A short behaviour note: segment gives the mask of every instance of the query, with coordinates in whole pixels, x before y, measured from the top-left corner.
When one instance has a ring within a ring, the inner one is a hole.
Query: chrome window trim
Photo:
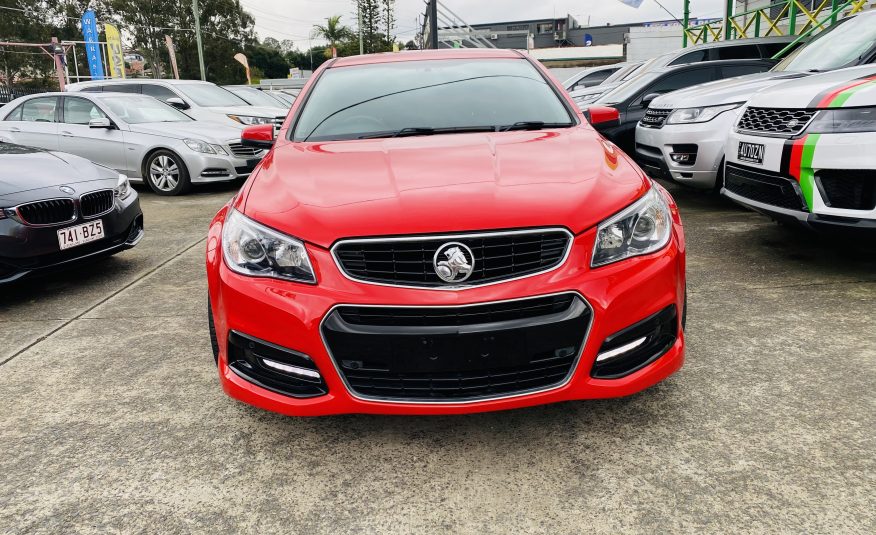
[[[115,191],[111,188],[106,188],[92,191],[84,193],[79,196],[79,204],[78,211],[83,220],[89,220],[101,217],[114,211],[116,207],[115,202]],[[107,191],[113,193],[113,202],[111,208],[101,213],[85,217],[81,210],[82,199],[84,196],[96,193],[105,192],[103,191]]]
[[[327,354],[331,360],[334,370],[343,383],[347,393],[355,399],[361,401],[394,404],[407,404],[425,406],[448,405],[463,405],[509,399],[554,391],[567,386],[577,371],[582,357],[588,343],[594,320],[594,309],[587,299],[578,291],[565,291],[547,294],[493,301],[489,301],[457,305],[383,305],[348,303],[341,303],[333,305],[323,316],[319,325],[319,335]],[[325,339],[323,332],[323,327],[326,320],[338,307],[349,306],[375,308],[403,308],[436,309],[462,308],[497,304],[558,296],[573,295],[579,297],[590,312],[590,318],[581,343],[581,347],[573,362],[567,375],[559,382],[548,386],[519,391],[497,396],[488,396],[473,398],[465,398],[449,401],[442,400],[430,401],[415,398],[410,399],[385,398],[358,394],[350,385],[341,370]]]
[[[57,197],[25,202],[10,208],[14,213],[16,219],[23,225],[36,228],[43,228],[52,227],[69,224],[74,222],[78,219],[79,213],[78,207],[73,198],[67,197]],[[47,224],[36,224],[28,222],[19,212],[19,208],[25,206],[42,202],[55,201],[55,200],[68,201],[73,204],[73,217],[69,220]]]
[[[564,266],[570,254],[575,237],[576,236],[565,227],[544,227],[527,229],[502,231],[437,234],[428,234],[412,236],[394,237],[378,237],[343,239],[338,241],[331,247],[330,251],[336,266],[342,275],[347,279],[358,283],[388,287],[424,290],[458,291],[500,284],[540,275],[554,271]],[[545,232],[563,232],[568,236],[569,240],[563,255],[558,264],[547,269],[532,273],[491,282],[458,285],[430,286],[399,284],[369,281],[357,278],[346,272],[336,253],[336,249],[342,245],[351,243],[390,242],[405,242],[429,240],[441,240],[456,241],[461,239],[526,234],[535,234]]]

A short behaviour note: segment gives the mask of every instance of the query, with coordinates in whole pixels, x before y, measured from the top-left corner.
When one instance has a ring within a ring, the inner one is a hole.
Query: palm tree
[[[332,58],[337,56],[337,44],[352,35],[351,30],[340,23],[341,15],[337,15],[327,18],[327,25],[314,25],[313,29],[315,34],[329,42],[330,49],[326,51],[327,57],[330,53]]]

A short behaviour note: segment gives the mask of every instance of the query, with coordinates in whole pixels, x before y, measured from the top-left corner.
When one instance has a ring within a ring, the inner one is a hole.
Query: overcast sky
[[[638,10],[623,4],[618,0],[441,0],[442,4],[454,12],[469,24],[556,17],[563,17],[570,13],[583,25],[587,25],[588,17],[591,25],[616,24],[670,19],[669,15],[659,7],[655,0],[645,0]],[[308,48],[308,36],[314,24],[323,23],[328,16],[342,14],[342,23],[355,27],[355,10],[353,0],[240,0],[244,7],[255,17],[257,33],[260,39],[269,36],[279,39],[292,39],[297,47],[303,49]],[[417,31],[416,18],[424,12],[424,0],[396,0],[397,24],[396,33],[401,41],[408,41]],[[697,0],[692,2],[692,17],[722,17],[723,0]],[[680,20],[683,12],[683,0],[658,0]]]

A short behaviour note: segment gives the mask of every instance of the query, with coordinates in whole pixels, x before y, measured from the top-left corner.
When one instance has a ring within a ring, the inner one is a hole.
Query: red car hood
[[[548,226],[563,226],[578,234],[628,205],[648,188],[642,173],[586,126],[567,129],[499,133],[442,135],[373,140],[308,143],[279,142],[263,162],[245,199],[238,206],[247,216],[283,232],[327,248],[340,238],[427,233],[440,233]]]

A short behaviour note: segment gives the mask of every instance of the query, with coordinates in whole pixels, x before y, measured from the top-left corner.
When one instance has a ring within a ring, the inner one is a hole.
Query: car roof
[[[714,60],[680,64],[676,65],[671,65],[655,68],[648,72],[657,73],[664,73],[701,67],[730,66],[735,65],[750,64],[754,63],[759,64],[771,64],[775,63],[767,59],[752,58],[750,59],[738,59]]]
[[[87,81],[68,84],[72,87],[83,87],[97,85],[111,85],[134,84],[148,84],[153,83],[173,85],[188,84],[203,84],[216,85],[211,82],[200,80],[189,80],[142,78],[134,78],[130,79],[118,79],[96,80]]]
[[[711,48],[719,48],[735,46],[741,46],[753,44],[762,44],[791,42],[799,37],[798,35],[786,35],[784,36],[758,37],[752,38],[735,39],[724,41],[718,41],[700,44],[680,49],[676,52],[681,53],[688,52],[692,50]]]
[[[467,49],[461,48],[459,49],[437,49],[413,51],[407,51],[400,53],[392,52],[345,57],[336,59],[329,64],[326,68],[332,68],[372,64],[411,61],[438,60],[465,59],[520,59],[526,57],[519,51],[506,49],[480,48]]]

